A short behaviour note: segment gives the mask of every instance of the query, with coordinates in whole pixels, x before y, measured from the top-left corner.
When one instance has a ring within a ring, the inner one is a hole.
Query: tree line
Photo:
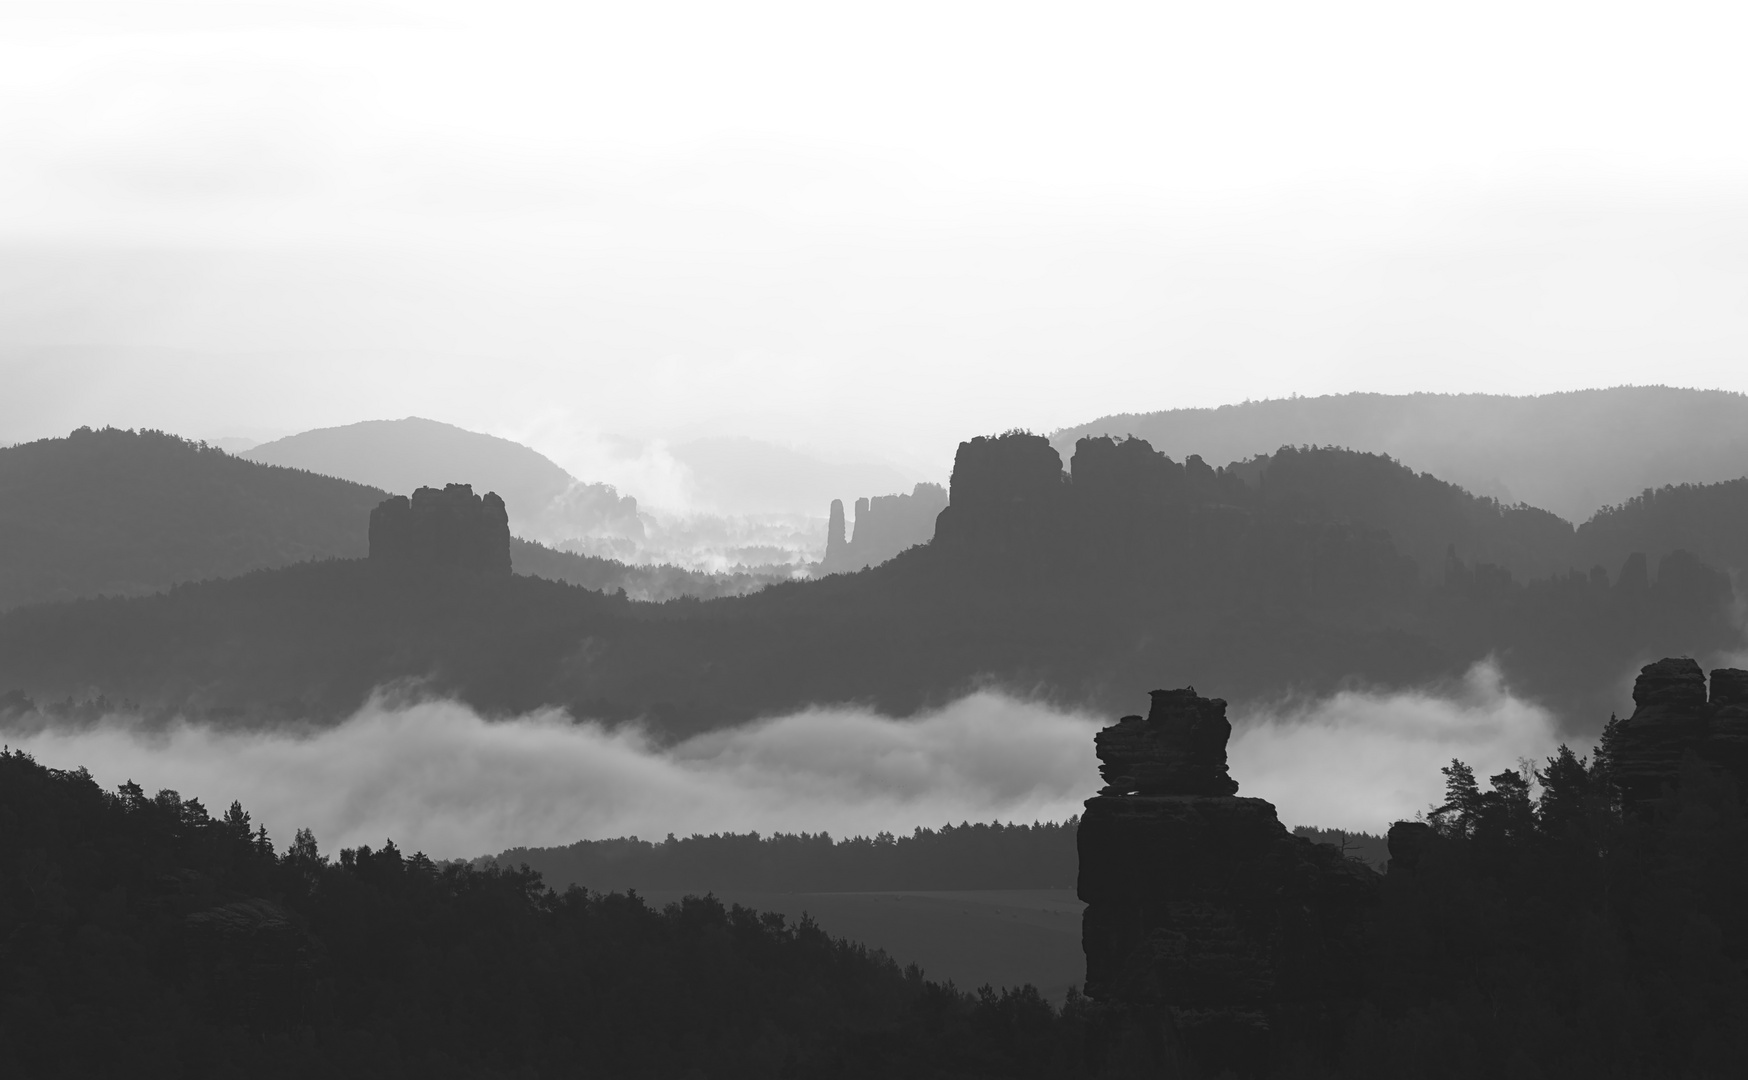
[[[938,829],[917,826],[909,836],[883,832],[834,840],[828,833],[714,834],[646,841],[635,836],[577,842],[563,847],[518,847],[476,861],[476,865],[533,868],[554,889],[577,885],[599,890],[736,890],[752,892],[927,891],[1076,888],[1078,814],[1060,822],[947,824]],[[1388,858],[1383,835],[1303,826],[1294,828],[1296,835],[1331,845],[1381,871]]]
[[[126,784],[105,792],[82,770],[53,770],[12,751],[0,753],[0,1074],[37,1077],[150,1074],[193,1076],[1070,1077],[1159,1076],[1169,1017],[1070,996],[1058,1009],[1027,987],[965,991],[801,923],[695,896],[657,910],[632,893],[549,889],[534,869],[442,864],[387,843],[326,857],[306,830],[281,852],[239,804],[213,815],[196,799]],[[1553,1078],[1736,1076],[1748,1043],[1748,823],[1732,780],[1689,757],[1678,786],[1645,812],[1624,810],[1611,782],[1608,740],[1590,761],[1564,748],[1530,773],[1503,771],[1483,784],[1460,760],[1446,768],[1447,798],[1418,821],[1391,829],[1392,865],[1355,956],[1350,994],[1307,1016],[1280,1016],[1266,1076],[1306,1078],[1537,1076]],[[1194,1062],[1175,1061],[1178,1076],[1198,1076]]]
[[[884,832],[835,840],[827,833],[709,834],[651,842],[632,837],[580,841],[562,848],[513,848],[484,862],[506,867],[529,866],[556,888],[576,884],[599,890],[730,889],[763,892],[1020,889],[1073,889],[1077,871],[1076,835],[1078,816],[1060,822],[947,824],[938,830],[918,826],[909,836]]]

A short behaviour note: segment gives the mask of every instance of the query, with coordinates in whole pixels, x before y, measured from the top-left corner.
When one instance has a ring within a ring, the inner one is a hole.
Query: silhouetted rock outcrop
[[[1399,821],[1392,824],[1386,837],[1390,856],[1388,873],[1411,873],[1419,869],[1423,855],[1429,845],[1436,843],[1439,839],[1430,825],[1422,821]]]
[[[1607,747],[1612,774],[1626,806],[1644,808],[1679,781],[1682,759],[1691,752],[1709,764],[1723,768],[1733,775],[1740,790],[1748,789],[1748,671],[1721,668],[1712,672],[1709,698],[1706,678],[1699,665],[1690,658],[1666,658],[1643,667],[1632,692],[1636,710],[1615,732]]]
[[[1203,698],[1187,689],[1154,692],[1149,717],[1128,716],[1096,737],[1106,788],[1086,805],[1079,831],[1079,897],[1088,905],[1082,918],[1088,996],[1159,1017],[1182,1049],[1214,1072],[1230,1067],[1246,1073],[1261,1067],[1282,1024],[1314,1023],[1348,994],[1361,919],[1375,898],[1379,875],[1333,848],[1294,836],[1280,823],[1272,803],[1238,796],[1226,769],[1225,746],[1230,731],[1223,700]]]
[[[380,503],[370,514],[369,556],[372,561],[453,568],[484,574],[508,576],[511,572],[508,519],[503,500],[493,492],[478,497],[467,484],[450,484],[441,490],[421,486],[411,497],[393,496]]]
[[[822,568],[834,568],[846,559],[846,529],[844,509],[842,500],[833,499],[830,506],[826,552],[822,564]]]
[[[1062,539],[1061,516],[1067,484],[1060,457],[1044,437],[1021,432],[1011,432],[997,436],[975,438],[959,445],[950,484],[950,502],[937,518],[935,540],[946,551],[977,556],[1044,555],[1058,547]]]
[[[930,542],[934,534],[937,517],[947,504],[947,491],[938,484],[918,483],[911,493],[861,498],[856,501],[853,533],[845,537],[842,501],[833,499],[826,554],[821,564],[823,573],[850,572],[882,563],[910,547]]]
[[[1232,729],[1225,717],[1225,701],[1198,697],[1193,688],[1151,691],[1152,707],[1146,719],[1137,715],[1125,716],[1117,724],[1099,731],[1095,737],[1101,777],[1107,782],[1100,795],[1234,795],[1239,785],[1228,775],[1225,750]]]

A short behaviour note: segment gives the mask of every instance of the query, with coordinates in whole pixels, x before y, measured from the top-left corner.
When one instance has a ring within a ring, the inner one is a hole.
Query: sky
[[[635,485],[652,475],[648,448],[706,435],[753,435],[835,460],[891,462],[920,479],[944,480],[959,439],[1018,426],[1045,431],[1105,414],[1353,390],[1531,392],[1646,382],[1748,391],[1748,142],[1738,136],[1748,73],[1736,54],[1748,16],[1730,4],[1390,3],[904,4],[412,2],[0,3],[0,444],[106,423],[258,439],[358,420],[418,414],[530,443],[580,477]]]

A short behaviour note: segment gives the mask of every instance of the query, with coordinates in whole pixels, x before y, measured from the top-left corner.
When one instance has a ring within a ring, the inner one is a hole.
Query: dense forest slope
[[[299,469],[258,463],[162,432],[82,428],[65,437],[0,448],[0,610],[31,603],[103,596],[144,596],[180,583],[227,577],[308,560],[360,558],[367,553],[369,511],[388,495],[384,490]],[[786,567],[715,575],[663,565],[630,566],[613,560],[571,553],[512,537],[510,555],[514,571],[642,600],[739,595],[788,577]]]
[[[155,592],[177,582],[230,576],[315,558],[357,558],[366,554],[368,514],[385,495],[373,488],[292,469],[262,466],[162,432],[82,428],[65,437],[0,448],[0,610],[26,603],[99,595],[135,596]]]
[[[1575,539],[1582,559],[1612,566],[1636,551],[1653,555],[1674,550],[1686,550],[1713,565],[1736,571],[1748,571],[1748,478],[1719,483],[1670,485],[1644,492],[1616,506],[1606,508],[1578,528]]]
[[[1618,705],[1618,684],[1648,656],[1683,651],[1702,658],[1739,644],[1729,577],[1683,551],[1521,582],[1501,566],[1447,552],[1438,574],[1427,574],[1376,522],[1353,519],[1272,468],[1253,485],[1238,471],[1172,461],[1139,441],[1083,440],[1068,472],[1042,437],[1014,434],[962,444],[935,540],[863,573],[779,584],[745,597],[644,604],[522,575],[492,582],[357,561],[310,564],[179,588],[164,596],[29,608],[0,617],[0,687],[42,701],[101,694],[148,708],[256,720],[345,717],[381,685],[410,682],[497,715],[555,704],[601,720],[644,719],[671,737],[819,703],[850,701],[905,715],[992,682],[1057,701],[1116,710],[1144,685],[1218,683],[1237,704],[1357,686],[1410,687],[1456,678],[1482,658],[1496,657],[1515,691],[1548,703],[1578,729],[1595,730]],[[1340,491],[1390,466],[1367,454],[1297,450],[1324,487]],[[1477,520],[1500,537],[1560,535],[1478,512]]]
[[[1347,523],[1388,533],[1398,550],[1415,561],[1424,576],[1442,576],[1447,551],[1468,562],[1482,561],[1506,568],[1521,580],[1551,576],[1579,565],[1572,524],[1548,511],[1477,496],[1429,473],[1417,473],[1387,456],[1285,446],[1271,454],[1240,463],[1232,470],[1255,483],[1257,500],[1275,511],[1306,518]]]
[[[1068,889],[1076,883],[1076,817],[1060,823],[947,825],[938,830],[918,827],[908,836],[885,833],[834,840],[827,834],[710,834],[651,842],[632,837],[582,841],[555,848],[514,848],[475,863],[510,868],[529,866],[556,888],[578,883],[599,889],[795,892],[904,890]]]
[[[1730,480],[1748,475],[1748,395],[1648,385],[1531,396],[1411,394],[1406,395],[1354,394],[1256,401],[1210,409],[1184,409],[1107,416],[1057,432],[1051,440],[1066,457],[1080,437],[1090,435],[1137,436],[1176,458],[1197,452],[1212,461],[1236,461],[1271,452],[1283,445],[1334,445],[1381,453],[1508,504],[1526,502],[1578,522],[1649,487]]]
[[[635,895],[548,889],[536,871],[442,865],[388,843],[325,855],[302,829],[282,852],[239,804],[216,816],[196,798],[126,783],[108,793],[85,772],[48,769],[19,753],[0,754],[0,1074],[32,1077],[137,1075],[295,1077],[1103,1077],[1224,1075],[1335,1080],[1410,1077],[1687,1078],[1736,1076],[1748,1051],[1748,818],[1732,775],[1690,752],[1674,763],[1663,750],[1741,729],[1742,715],[1715,708],[1709,724],[1672,723],[1670,672],[1698,674],[1690,662],[1665,660],[1640,677],[1634,718],[1612,725],[1588,761],[1563,747],[1543,763],[1487,778],[1453,760],[1442,805],[1390,829],[1388,869],[1346,907],[1355,927],[1300,971],[1244,968],[1246,935],[1274,938],[1284,900],[1252,860],[1209,882],[1205,864],[1172,874],[1214,889],[1164,910],[1185,927],[1108,960],[1160,977],[1093,1001],[1071,992],[1058,1010],[1029,988],[961,992],[813,926],[695,896],[656,911]],[[1302,1007],[1270,1009],[1261,1031],[1246,994],[1310,973],[1330,990]],[[1652,798],[1622,793],[1637,749],[1674,769]],[[1193,814],[1159,836],[1207,833]],[[706,863],[735,844],[697,850]]]
[[[221,816],[171,790],[151,797],[131,783],[106,793],[84,772],[48,770],[21,754],[0,753],[0,1070],[6,1076],[491,1077],[1065,1077],[1084,1075],[1074,1015],[1060,1016],[1030,987],[971,995],[802,923],[694,897],[657,911],[633,895],[548,891],[536,873],[439,865],[387,843],[323,857],[313,836],[301,831],[282,855],[237,803]]]

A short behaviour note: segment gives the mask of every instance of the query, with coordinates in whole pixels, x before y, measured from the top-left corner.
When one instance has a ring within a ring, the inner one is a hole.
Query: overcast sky
[[[880,4],[412,2],[0,3],[0,443],[105,423],[258,438],[353,420],[418,414],[527,441],[586,478],[637,479],[611,461],[632,440],[743,433],[847,458],[883,458],[938,479],[960,438],[1018,425],[1046,430],[1108,413],[1361,389],[1532,392],[1631,382],[1748,389],[1748,150],[1740,5],[1474,3]]]

